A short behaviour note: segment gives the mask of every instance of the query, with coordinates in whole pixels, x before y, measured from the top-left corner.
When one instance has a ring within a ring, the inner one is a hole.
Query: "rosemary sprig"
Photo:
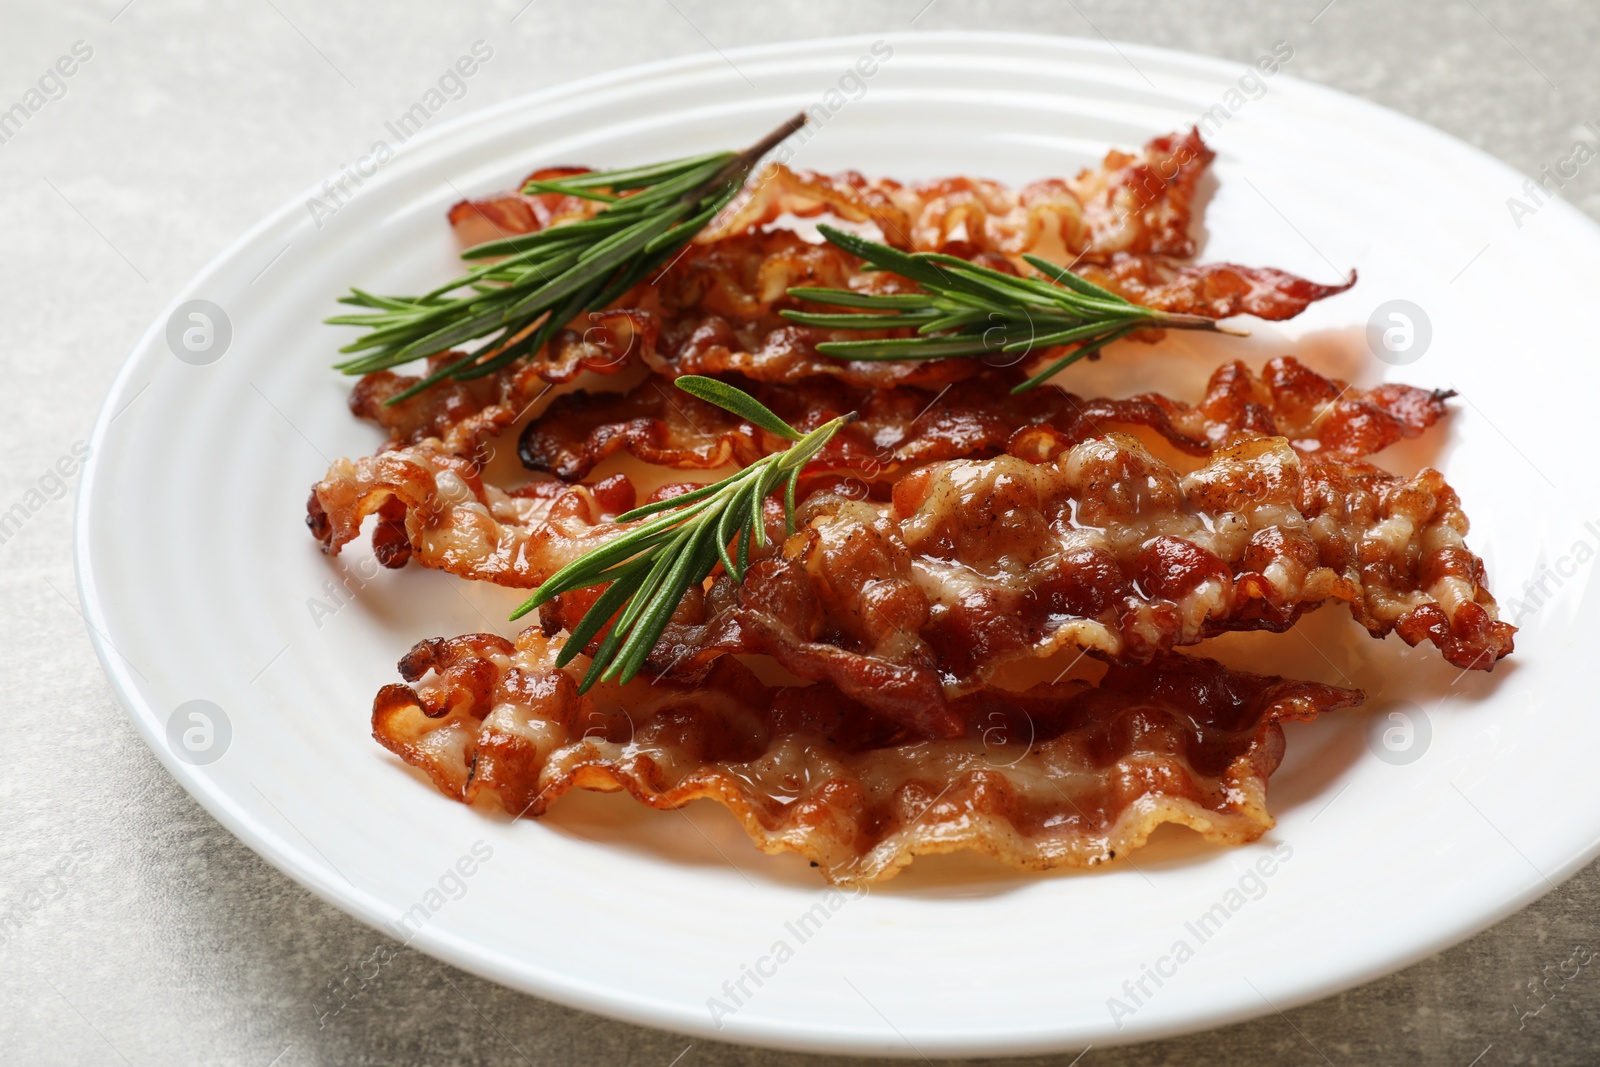
[[[907,253],[823,224],[817,228],[829,242],[861,258],[873,269],[890,271],[921,285],[923,293],[871,294],[849,290],[803,287],[788,289],[790,295],[810,302],[858,310],[844,314],[783,310],[782,316],[799,324],[832,329],[916,328],[918,336],[893,339],[821,342],[815,347],[819,353],[850,360],[914,360],[981,356],[993,353],[1025,353],[1070,344],[1078,346],[1011,390],[1016,394],[1036,387],[1067,366],[1140,329],[1163,328],[1242,333],[1199,315],[1164,312],[1140,305],[1034,255],[1022,257],[1044,277],[1021,278],[940,253]]]
[[[510,617],[513,621],[565,592],[610,583],[570,633],[556,663],[564,666],[580,653],[615,615],[611,630],[600,643],[579,688],[584,693],[597,682],[616,678],[625,684],[637,675],[689,588],[701,584],[719,562],[736,581],[743,579],[751,546],[767,544],[763,508],[766,497],[783,483],[786,532],[793,533],[796,484],[803,468],[856,413],[839,416],[805,434],[800,433],[748,394],[711,378],[689,375],[676,378],[676,386],[793,443],[790,448],[767,456],[734,475],[679,496],[638,508],[616,517],[618,523],[649,519],[573,561],[548,578]]]
[[[462,254],[466,260],[494,259],[421,296],[380,296],[355,288],[339,302],[372,310],[327,318],[326,323],[365,327],[366,333],[339,351],[360,354],[335,365],[352,376],[390,368],[480,339],[489,339],[473,351],[430,374],[385,403],[398,403],[447,378],[463,380],[485,376],[516,360],[535,355],[551,337],[578,313],[603,308],[669,261],[738,193],[758,159],[807,122],[801,112],[743,152],[720,152],[646,166],[582,174],[554,181],[526,183],[524,193],[554,192],[605,202],[605,207],[586,219],[474,246]]]

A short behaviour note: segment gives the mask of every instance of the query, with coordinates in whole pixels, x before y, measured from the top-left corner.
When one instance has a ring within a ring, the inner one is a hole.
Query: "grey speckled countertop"
[[[488,65],[470,85],[475,106],[593,72],[670,55],[819,35],[916,29],[982,28],[1112,37],[1247,61],[1276,37],[1295,42],[1295,75],[1355,93],[1433,124],[1531,173],[1565,155],[1584,119],[1600,118],[1600,4],[1462,0],[1307,0],[1168,3],[820,0],[761,4],[705,0],[314,3],[309,0],[5,0],[0,7],[0,104],[8,105],[79,39],[94,50],[67,87],[0,150],[0,362],[7,385],[0,427],[0,505],[14,502],[83,437],[125,351],[174,292],[232,238],[336,165],[459,43],[482,37],[521,59]],[[689,1067],[847,1062],[716,1045],[609,1021],[510,992],[406,949],[362,1001],[320,1030],[310,1004],[328,976],[369,952],[376,934],[305,892],[245,849],[179,788],[137,738],[100,673],[75,604],[70,496],[45,506],[0,547],[2,709],[0,725],[0,953],[0,1063],[101,1064],[619,1063]],[[1282,1015],[1162,1043],[1087,1052],[1083,1067],[1171,1064],[1586,1064],[1600,1061],[1600,978],[1585,976],[1520,1029],[1512,998],[1578,944],[1599,945],[1600,867],[1592,866],[1531,907],[1456,948],[1381,981]],[[1573,203],[1600,217],[1600,170],[1585,168],[1564,192]]]

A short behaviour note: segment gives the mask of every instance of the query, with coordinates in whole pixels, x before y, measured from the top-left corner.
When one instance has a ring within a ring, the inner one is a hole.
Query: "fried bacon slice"
[[[1045,179],[1017,189],[981,179],[953,177],[906,185],[892,179],[868,179],[853,170],[829,176],[770,163],[696,240],[702,246],[771,226],[787,215],[808,218],[828,214],[844,220],[876,224],[887,243],[908,250],[941,250],[954,240],[967,240],[983,250],[1015,256],[1027,252],[1109,255],[1120,251],[1189,258],[1196,251],[1190,234],[1195,188],[1215,155],[1194,128],[1152,139],[1137,154],[1111,150],[1098,170],[1085,168],[1074,180]],[[556,194],[527,195],[514,191],[455,204],[448,218],[466,245],[529,232],[592,215],[599,204]],[[525,180],[550,180],[587,171],[579,166],[537,170]]]
[[[1143,844],[1158,824],[1190,826],[1213,844],[1241,844],[1255,840],[1274,824],[1266,805],[1267,779],[1282,761],[1283,723],[1359,704],[1360,691],[1234,672],[1208,660],[1170,655],[1152,667],[1111,667],[1098,686],[1077,682],[1012,693],[985,690],[953,704],[965,733],[949,740],[918,739],[827,685],[769,688],[732,658],[722,660],[701,684],[602,683],[580,697],[576,684],[586,663],[554,667],[557,645],[531,629],[513,643],[487,633],[420,642],[399,664],[406,684],[386,685],[373,700],[373,737],[453,798],[470,803],[489,793],[511,814],[539,816],[571,788],[627,792],[647,806],[667,810],[704,797],[727,806],[763,852],[799,852],[834,884],[866,884],[894,877],[918,855],[971,849],[1022,870],[1093,866]]]
[[[850,221],[875,224],[887,243],[906,250],[937,251],[953,240],[967,240],[985,251],[1017,256],[1025,252],[1109,255],[1117,251],[1188,257],[1195,253],[1190,227],[1195,188],[1214,156],[1195,128],[1186,133],[1155,137],[1136,155],[1112,149],[1098,170],[1086,168],[1072,180],[1045,179],[1015,190],[992,181],[957,176],[906,185],[892,179],[868,179],[853,170],[829,176],[770,163],[699,239],[708,243],[773,224],[785,216],[812,217],[827,214]]]
[[[589,487],[539,481],[509,493],[483,481],[481,465],[425,445],[416,445],[355,460],[340,458],[313,488],[308,503],[307,525],[326,553],[336,554],[359,534],[364,519],[375,514],[380,519],[374,533],[374,553],[386,566],[399,568],[411,560],[467,578],[516,587],[537,585],[544,577],[608,539],[615,530],[610,518],[634,507],[636,494],[627,476],[619,475]]]
[[[1202,438],[1214,446],[1244,436],[1285,436],[1298,448],[1326,459],[1353,460],[1372,455],[1404,439],[1417,438],[1447,413],[1446,401],[1455,395],[1454,390],[1429,390],[1398,383],[1383,383],[1361,390],[1342,380],[1322,376],[1290,355],[1269,360],[1260,375],[1254,374],[1238,360],[1222,366],[1211,376],[1203,399],[1194,409],[1151,393],[1143,397],[1164,410],[1184,434]]]
[[[655,319],[624,311],[591,314],[582,333],[570,328],[533,358],[480,378],[463,381],[447,379],[417,395],[389,406],[387,402],[422,379],[385,369],[362,376],[347,401],[353,415],[373,423],[388,433],[383,450],[425,444],[463,458],[478,458],[487,442],[512,427],[552,385],[570,381],[583,371],[612,376],[630,368],[629,354],[641,348],[635,330],[649,330],[652,345]],[[426,375],[459,360],[464,353],[452,351],[435,355],[427,361]]]
[[[426,443],[439,450],[465,459],[479,456],[487,442],[509,429],[528,406],[547,386],[532,367],[523,366],[469,381],[444,380],[419,394],[392,405],[386,403],[421,379],[387,370],[367,374],[358,381],[347,400],[351,413],[382,428],[389,435],[381,450],[391,450]],[[464,353],[449,352],[429,358],[426,374],[459,360]]]
[[[463,200],[453,205],[447,216],[450,224],[463,244],[469,246],[513,236],[535,232],[561,223],[579,221],[593,215],[603,206],[601,202],[554,193],[525,194],[520,191],[529,181],[554,181],[589,172],[587,167],[561,166],[536,169],[514,190],[484,198]]]
[[[1316,283],[1284,271],[1225,263],[1183,265],[1165,257],[1117,252],[1103,262],[1079,262],[1074,268],[1075,272],[1133,302],[1166,312],[1199,314],[1216,320],[1246,313],[1271,322],[1294,318],[1310,304],[1346,291],[1357,282],[1356,271],[1339,284]]]
[[[838,433],[816,462],[819,468],[857,471],[870,481],[928,461],[991,456],[1003,452],[1013,436],[1035,426],[1050,429],[1063,449],[1113,427],[1146,426],[1186,453],[1202,456],[1241,436],[1284,436],[1301,448],[1343,459],[1360,458],[1421,433],[1444,415],[1449,393],[1390,383],[1363,390],[1318,374],[1290,356],[1275,358],[1258,375],[1239,362],[1225,364],[1213,374],[1203,400],[1195,407],[1151,393],[1125,399],[1085,398],[1050,387],[1012,396],[1010,389],[1019,376],[995,372],[940,391],[905,386],[885,390],[855,389],[842,383],[809,381],[785,387],[738,383],[802,432],[852,410],[861,418]],[[518,452],[525,466],[569,480],[581,479],[606,457],[625,450],[644,462],[683,469],[711,469],[731,463],[746,465],[787,444],[722,409],[676,390],[664,379],[654,375],[627,392],[573,392],[558,399],[522,430]]]
[[[735,463],[743,467],[790,444],[723,409],[675,388],[667,377],[652,375],[627,392],[572,392],[556,399],[544,412],[525,426],[518,443],[519,456],[527,469],[548,472],[568,481],[581,479],[608,456],[625,450],[644,462],[681,469],[711,469]],[[881,390],[858,389],[822,379],[776,387],[744,382],[741,386],[803,433],[849,411],[862,411],[874,404],[932,400],[936,394],[908,388]],[[819,468],[865,469],[886,457],[876,428],[887,419],[848,425],[828,443],[815,465]]]
[[[807,306],[785,292],[795,286],[846,288],[866,292],[901,292],[914,287],[894,274],[862,270],[858,260],[831,245],[811,244],[786,229],[733,235],[710,245],[695,245],[650,286],[638,288],[627,302],[640,344],[637,356],[660,375],[737,373],[753,381],[791,383],[818,377],[836,378],[853,385],[880,388],[902,385],[942,386],[985,371],[983,360],[852,361],[819,354],[814,347],[820,342],[880,336],[870,331],[829,330],[799,326],[781,318],[780,310]],[[1108,267],[1084,270],[1142,304],[1217,318],[1248,312],[1272,319],[1293,318],[1311,303],[1343,291],[1352,283],[1324,287],[1282,272],[1219,264],[1182,267],[1153,263],[1131,270],[1126,260],[1114,258]],[[942,249],[998,269],[1015,271],[1008,261],[958,241]],[[909,330],[885,331],[881,336],[908,336]]]
[[[847,285],[858,273],[853,258],[831,246],[809,244],[788,231],[747,236],[718,246],[690,249],[656,284],[635,290],[639,306],[613,308],[576,318],[534,357],[474,381],[444,381],[419,395],[388,407],[385,403],[421,379],[387,369],[362,376],[349,397],[350,411],[387,432],[385,450],[426,443],[460,457],[473,458],[488,440],[511,427],[551,385],[571,381],[584,371],[613,376],[645,362],[662,375],[740,372],[757,379],[788,382],[839,379],[873,387],[912,383],[940,385],[977,375],[983,366],[966,360],[892,362],[841,361],[816,353],[815,344],[843,332],[810,330],[786,322],[772,308],[792,285]],[[427,374],[460,358],[462,353],[450,351],[428,360]],[[872,278],[870,288],[894,288],[894,279]]]
[[[694,245],[652,284],[639,287],[617,307],[593,317],[595,325],[615,331],[623,340],[613,342],[591,330],[566,330],[541,356],[546,380],[567,380],[575,366],[636,358],[663,376],[737,374],[754,381],[790,384],[824,376],[862,387],[885,388],[901,385],[943,386],[984,372],[984,361],[969,359],[886,361],[844,360],[817,353],[816,344],[832,340],[859,340],[879,333],[802,327],[783,319],[778,312],[803,305],[785,291],[794,286],[845,288],[866,292],[906,292],[911,284],[889,273],[862,270],[857,260],[833,246],[809,243],[788,230],[736,234],[712,245]],[[1294,317],[1312,302],[1345,290],[1350,283],[1324,287],[1282,272],[1219,263],[1183,268],[1152,263],[1133,271],[1114,265],[1091,273],[1143,304],[1218,318],[1248,311],[1273,320]],[[945,250],[1009,270],[1006,261],[952,245]],[[882,336],[905,336],[902,330],[882,332]]]
[[[947,734],[959,727],[949,702],[984,687],[1007,664],[1076,647],[1113,661],[1140,661],[1230,630],[1284,630],[1325,601],[1341,601],[1374,637],[1396,631],[1412,646],[1428,640],[1461,669],[1487,670],[1512,649],[1514,627],[1500,620],[1480,562],[1464,544],[1467,522],[1453,489],[1431,468],[1403,478],[1362,463],[1339,463],[1298,454],[1283,437],[1247,439],[1221,449],[1199,471],[1180,477],[1132,438],[1113,432],[1034,463],[1014,456],[931,464],[902,477],[887,503],[819,492],[800,509],[801,528],[778,555],[753,564],[740,585],[721,577],[705,596],[703,620],[681,612],[654,651],[652,668],[689,676],[730,651],[767,654],[799,677],[829,680],[852,698],[927,734]],[[570,626],[572,609],[560,604],[548,613],[547,627]]]
[[[930,463],[900,478],[888,500],[859,499],[819,480],[799,510],[800,528],[778,551],[754,561],[742,584],[724,576],[686,597],[650,660],[650,670],[692,678],[726,653],[765,653],[802,678],[827,680],[858,701],[927,735],[947,734],[958,727],[949,702],[984,687],[1005,664],[1075,646],[1112,660],[1140,661],[1229,630],[1284,630],[1324,601],[1341,600],[1374,637],[1397,631],[1411,645],[1428,640],[1461,669],[1488,669],[1512,648],[1513,626],[1498,620],[1480,560],[1465,547],[1466,520],[1455,493],[1432,468],[1409,477],[1296,451],[1283,437],[1246,438],[1217,450],[1203,468],[1182,477],[1132,437],[1112,432],[1059,451],[1052,432],[1037,428],[1012,443],[1022,455]],[[378,535],[395,543],[383,556],[514,587],[530,587],[622,528],[606,519],[632,504],[632,489],[621,476],[593,488],[539,482],[515,496],[495,489],[460,459],[414,448],[338,465],[314,491],[309,522],[330,553],[356,535],[365,514],[380,515]],[[594,594],[573,594],[540,613],[550,631],[571,626]],[[769,499],[768,530],[779,537],[782,508]]]
[[[842,360],[816,352],[819,342],[879,336],[878,332],[830,330],[799,326],[780,317],[780,309],[801,307],[801,302],[786,295],[787,288],[799,286],[845,288],[866,292],[899,292],[915,287],[892,273],[862,271],[859,260],[832,245],[808,242],[789,230],[738,234],[712,244],[695,244],[650,285],[638,287],[625,303],[638,340],[637,358],[661,375],[738,373],[753,381],[793,383],[820,377],[880,388],[903,384],[943,384],[971,377],[984,369],[972,360],[874,361]]]

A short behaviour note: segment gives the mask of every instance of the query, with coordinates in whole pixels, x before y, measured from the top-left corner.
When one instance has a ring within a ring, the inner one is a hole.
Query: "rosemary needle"
[[[340,301],[367,311],[330,317],[326,323],[364,327],[366,333],[339,350],[353,357],[335,365],[347,374],[367,374],[483,339],[481,346],[431,373],[385,403],[398,403],[445,379],[465,380],[485,376],[516,360],[533,356],[578,313],[603,308],[669,261],[736,195],[760,158],[807,122],[801,112],[744,151],[714,153],[645,166],[579,174],[553,181],[529,181],[523,188],[525,193],[560,193],[605,203],[589,218],[474,246],[463,253],[465,260],[493,260],[421,296],[380,296],[355,288]]]
[[[735,580],[743,580],[751,546],[766,545],[764,501],[782,484],[786,532],[793,533],[796,485],[804,467],[855,414],[836,417],[806,434],[796,430],[748,394],[714,379],[686,374],[674,381],[678,388],[731,412],[774,435],[793,442],[787,450],[770,454],[731,476],[682,495],[637,508],[616,517],[618,523],[647,520],[564,566],[538,587],[510,617],[513,621],[565,592],[610,583],[569,634],[556,664],[568,664],[614,619],[610,632],[601,640],[579,688],[582,693],[601,680],[629,681],[638,674],[688,590],[701,584],[719,562]]]
[[[1018,277],[942,253],[907,253],[824,224],[817,229],[829,242],[865,261],[871,269],[890,271],[922,286],[921,293],[874,294],[842,289],[800,287],[788,289],[789,295],[817,304],[856,309],[844,314],[783,309],[782,316],[798,324],[829,329],[916,328],[915,337],[819,342],[818,353],[849,360],[916,360],[1026,353],[1071,344],[1078,345],[1011,390],[1016,393],[1032,389],[1072,363],[1137,330],[1151,328],[1189,329],[1239,333],[1203,316],[1166,312],[1140,305],[1034,255],[1022,258],[1046,279]]]

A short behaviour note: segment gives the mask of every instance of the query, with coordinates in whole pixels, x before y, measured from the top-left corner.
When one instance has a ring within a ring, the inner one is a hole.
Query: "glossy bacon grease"
[[[1432,469],[1405,480],[1369,466],[1307,459],[1280,438],[1247,438],[1217,451],[1202,469],[1181,477],[1132,438],[1116,433],[1089,439],[1041,463],[1012,456],[928,464],[900,478],[887,502],[819,491],[799,509],[800,530],[775,554],[753,564],[741,583],[719,578],[704,597],[687,599],[651,658],[655,667],[692,674],[718,655],[764,653],[801,678],[827,680],[864,705],[928,735],[949,736],[963,729],[949,702],[991,685],[1007,665],[1076,647],[1119,662],[1151,662],[1175,648],[1234,630],[1287,630],[1306,611],[1337,600],[1375,637],[1396,631],[1410,644],[1431,640],[1456,667],[1485,670],[1511,650],[1513,628],[1497,620],[1479,560],[1464,545],[1466,522],[1454,493]],[[558,608],[546,622],[570,626],[579,611]]]
[[[528,590],[630,526],[613,520],[643,500],[622,473],[586,482],[613,455],[690,473],[751,464],[789,442],[672,386],[680,374],[710,374],[749,392],[800,431],[857,411],[802,476],[795,534],[786,537],[778,501],[766,501],[768,544],[738,583],[719,569],[684,597],[637,681],[577,692],[587,658],[555,667],[564,636],[602,591],[584,588],[555,599],[514,643],[486,633],[418,643],[373,703],[373,735],[450,796],[536,817],[572,787],[624,792],[657,809],[709,797],[728,807],[763,851],[801,853],[832,883],[863,884],[894,876],[918,854],[972,849],[1023,870],[1094,865],[1142,844],[1159,823],[1185,824],[1217,844],[1252,842],[1271,826],[1265,784],[1284,754],[1281,723],[1359,704],[1358,691],[1245,673],[1174,651],[1228,631],[1289,629],[1305,612],[1339,601],[1370,634],[1434,645],[1455,666],[1486,671],[1511,650],[1514,628],[1499,619],[1457,495],[1434,469],[1397,476],[1370,458],[1443,419],[1451,394],[1392,384],[1360,389],[1282,356],[1257,371],[1237,362],[1219,366],[1196,404],[1158,394],[1089,399],[1051,385],[1012,396],[1027,370],[970,359],[852,363],[817,354],[818,341],[905,334],[802,328],[780,317],[794,285],[899,292],[912,284],[784,228],[789,219],[825,216],[870,228],[902,250],[946,252],[1016,273],[1024,252],[1048,257],[1143,305],[1216,317],[1288,318],[1354,282],[1324,285],[1268,268],[1189,263],[1194,190],[1212,155],[1193,131],[1107,156],[1100,168],[1015,189],[966,177],[915,183],[769,167],[674,263],[605,310],[574,321],[534,359],[472,382],[448,382],[392,407],[383,403],[417,380],[388,370],[361,379],[349,406],[388,435],[377,455],[336,462],[313,490],[306,520],[327,553],[337,553],[369,523],[378,559]],[[450,221],[471,242],[537,230],[592,215],[595,203],[552,194],[510,194],[457,204]],[[1105,676],[1011,691],[1013,669],[1058,654],[1088,653]],[[484,474],[516,431],[516,452],[537,480],[502,488]],[[766,656],[800,684],[765,685],[743,660]],[[545,400],[544,391],[588,372],[582,388]],[[649,494],[657,501],[690,487],[680,481]]]
[[[869,390],[831,381],[809,381],[786,387],[748,383],[750,393],[796,427],[805,431],[852,410],[860,419],[840,432],[818,458],[815,469],[846,470],[870,481],[892,476],[909,467],[936,460],[986,457],[1004,452],[1013,439],[1037,449],[1046,436],[1064,448],[1115,428],[1146,427],[1186,454],[1204,456],[1241,435],[1280,436],[1320,456],[1357,459],[1420,434],[1444,415],[1447,395],[1391,383],[1364,390],[1317,374],[1292,357],[1279,357],[1257,375],[1237,361],[1215,371],[1202,401],[1193,407],[1154,393],[1124,399],[1086,398],[1055,388],[1010,394],[1020,375],[995,372],[949,390],[901,386]],[[721,409],[675,390],[667,380],[651,376],[629,392],[572,392],[557,399],[523,428],[518,449],[525,467],[571,481],[581,479],[608,456],[625,450],[646,463],[683,469],[711,469],[733,463],[744,465],[788,444]]]
[[[1195,189],[1214,156],[1196,131],[1153,138],[1139,153],[1109,152],[1098,169],[1086,169],[1073,179],[1042,179],[1016,190],[982,178],[956,177],[906,184],[887,178],[870,179],[852,170],[830,176],[771,164],[699,239],[706,244],[765,227],[790,216],[808,218],[824,215],[877,227],[887,243],[906,250],[934,250],[964,238],[981,251],[1014,255],[1032,251],[1051,251],[1056,243],[1069,254],[1131,252],[1187,258],[1196,252],[1190,233]]]
[[[987,690],[953,705],[967,727],[958,739],[921,739],[826,685],[768,688],[736,660],[724,659],[697,685],[639,680],[577,693],[582,660],[564,669],[553,666],[557,645],[531,630],[513,643],[486,633],[421,642],[400,664],[409,685],[387,685],[373,702],[372,729],[380,743],[423,772],[447,795],[471,803],[487,792],[512,814],[538,816],[572,787],[626,792],[648,806],[667,809],[704,797],[725,805],[765,852],[797,851],[836,884],[865,884],[893,877],[917,855],[973,849],[1021,870],[1094,866],[1140,845],[1163,823],[1187,825],[1218,845],[1253,842],[1274,824],[1266,806],[1266,782],[1284,754],[1281,724],[1359,703],[1358,691],[1231,671],[1209,660],[1175,657],[1154,670],[1113,666],[1098,687],[1079,682],[1014,693]]]

